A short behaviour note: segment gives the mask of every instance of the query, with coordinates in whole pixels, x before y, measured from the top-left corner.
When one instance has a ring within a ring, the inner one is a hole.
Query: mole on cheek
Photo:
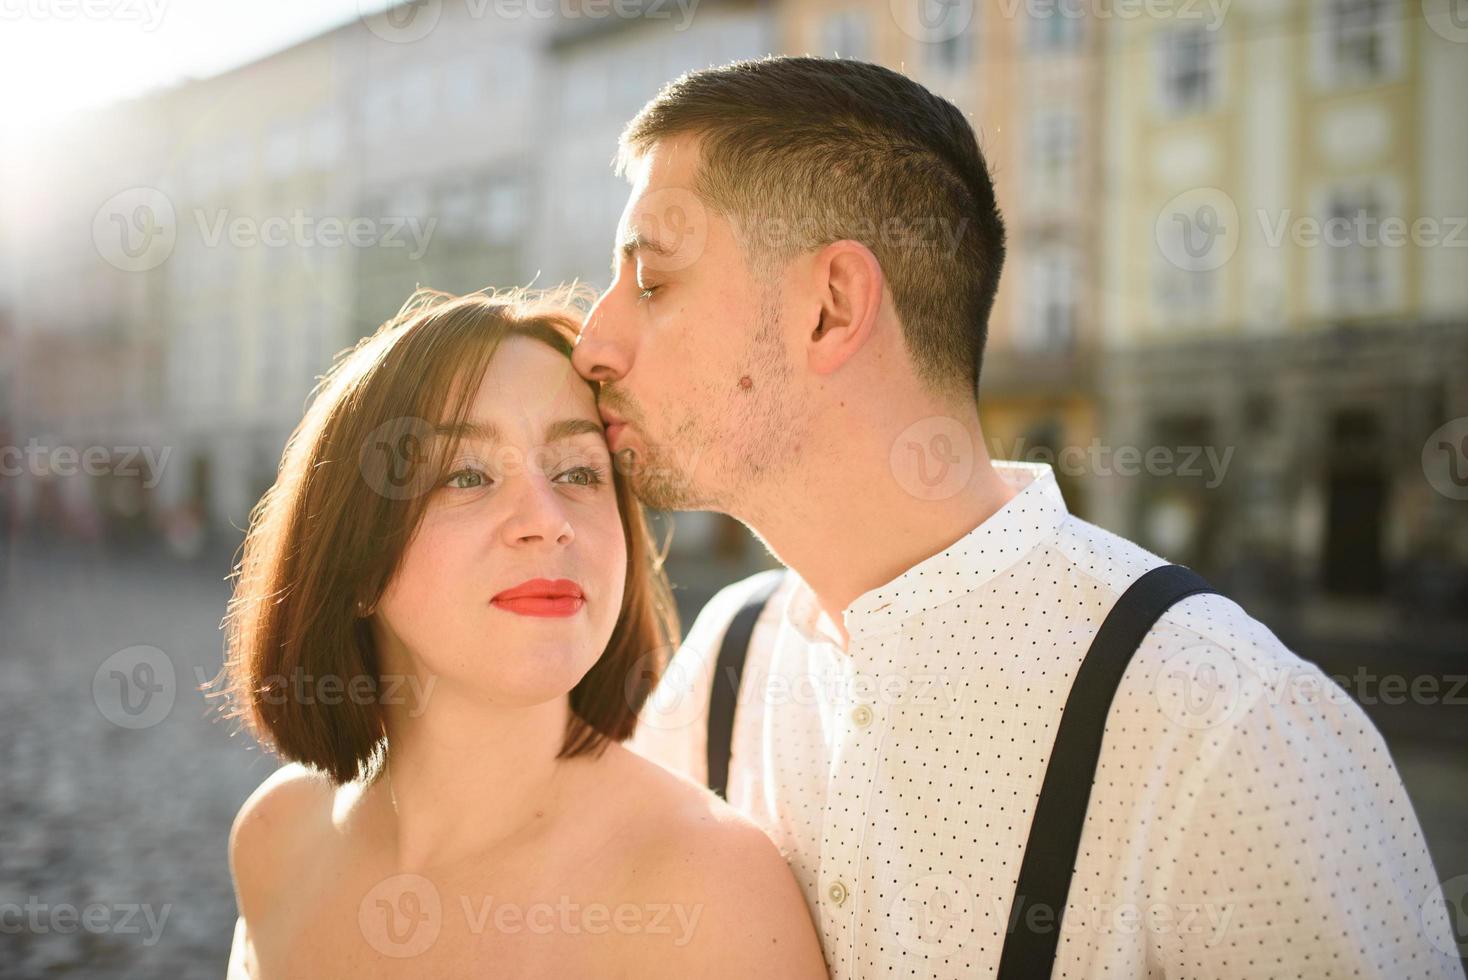
[[[752,379],[747,375],[741,377],[739,383],[740,387],[746,390],[752,388],[753,384]]]

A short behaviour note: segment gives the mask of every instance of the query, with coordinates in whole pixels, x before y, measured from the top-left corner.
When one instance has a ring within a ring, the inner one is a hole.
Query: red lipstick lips
[[[536,617],[567,617],[581,610],[586,601],[580,587],[576,582],[566,579],[532,579],[495,595],[491,600],[492,606],[520,615]]]

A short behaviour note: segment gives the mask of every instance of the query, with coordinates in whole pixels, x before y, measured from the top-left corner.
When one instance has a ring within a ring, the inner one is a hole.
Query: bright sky
[[[11,140],[24,144],[28,135],[70,109],[103,104],[187,78],[211,76],[358,17],[384,8],[389,0],[0,0],[0,146]]]

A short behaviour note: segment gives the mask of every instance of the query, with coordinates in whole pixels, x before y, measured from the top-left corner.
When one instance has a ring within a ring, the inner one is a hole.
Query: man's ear
[[[876,323],[884,292],[884,277],[880,264],[869,248],[857,241],[844,239],[826,245],[816,254],[811,270],[819,300],[817,320],[807,339],[807,355],[811,369],[819,374],[833,373],[848,361],[867,341]]]

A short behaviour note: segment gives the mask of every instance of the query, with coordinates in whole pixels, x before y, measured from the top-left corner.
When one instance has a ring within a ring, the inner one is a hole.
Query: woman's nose
[[[511,481],[511,512],[503,526],[504,542],[513,546],[550,542],[561,545],[569,544],[574,539],[575,533],[563,501],[548,478],[540,474],[522,474],[520,478]]]

